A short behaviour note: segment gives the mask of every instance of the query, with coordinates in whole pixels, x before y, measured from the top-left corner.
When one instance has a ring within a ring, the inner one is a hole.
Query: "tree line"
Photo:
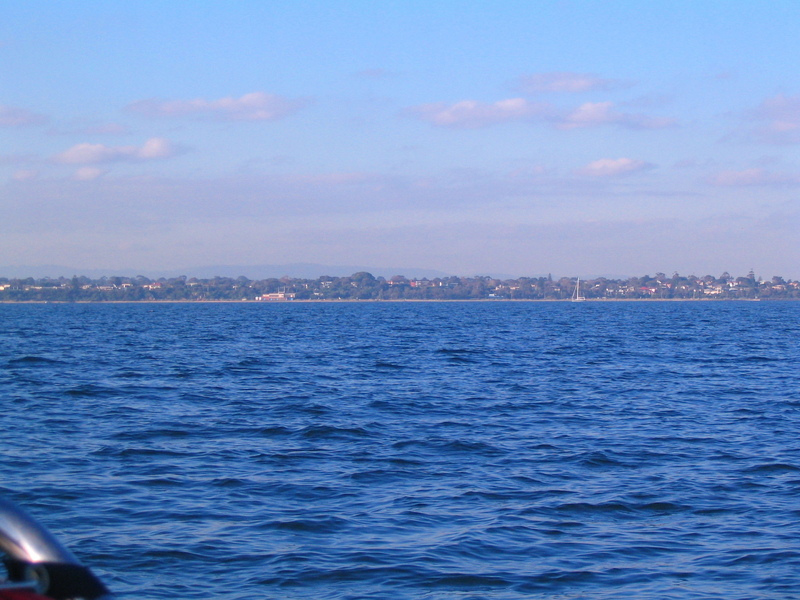
[[[515,279],[501,279],[485,276],[410,279],[400,275],[389,278],[376,277],[366,271],[346,277],[322,276],[314,280],[288,277],[251,280],[245,277],[216,277],[209,279],[181,277],[153,279],[142,276],[89,278],[85,276],[13,279],[0,277],[0,301],[15,302],[191,301],[322,300],[568,300],[574,293],[579,280],[573,277],[522,277]],[[580,281],[580,294],[588,299],[800,299],[800,282],[775,276],[766,281],[751,274],[736,278],[726,272],[718,277],[707,275],[703,277],[657,274],[624,279],[594,278]]]

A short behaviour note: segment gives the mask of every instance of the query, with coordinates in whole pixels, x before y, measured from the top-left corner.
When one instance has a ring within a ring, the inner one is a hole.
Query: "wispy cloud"
[[[454,103],[429,103],[405,109],[405,113],[419,119],[440,127],[461,128],[476,128],[514,121],[545,121],[560,129],[567,130],[608,125],[641,130],[658,129],[674,126],[677,121],[669,118],[653,117],[643,114],[622,112],[616,109],[613,102],[584,103],[572,111],[560,111],[550,104],[542,102],[532,102],[523,98],[512,98],[490,103],[485,103],[473,100],[464,100]]]
[[[110,122],[87,127],[85,131],[87,134],[110,135],[124,135],[130,132],[127,127],[117,123]]]
[[[765,100],[748,115],[751,119],[761,123],[751,134],[756,141],[777,144],[791,144],[800,143],[800,95],[788,96],[781,94]]]
[[[800,184],[800,178],[787,174],[771,172],[762,168],[749,168],[751,169],[722,171],[712,176],[709,181],[712,185],[726,187],[768,186],[775,185],[779,186],[794,185]]]
[[[12,179],[16,181],[28,181],[36,179],[40,173],[36,170],[24,169],[16,171],[12,176]]]
[[[392,76],[394,74],[382,68],[373,68],[371,69],[366,69],[356,72],[354,75],[356,78],[370,80],[376,80],[385,79]]]
[[[312,175],[300,175],[290,176],[286,178],[289,182],[306,185],[345,186],[352,185],[358,185],[373,182],[380,182],[380,177],[366,173],[354,172],[335,172]]]
[[[499,123],[529,119],[546,115],[552,110],[548,104],[540,103],[534,103],[522,98],[512,98],[490,103],[485,103],[473,100],[464,100],[452,104],[442,103],[435,103],[425,104],[407,109],[406,113],[437,126],[457,128],[475,128]]]
[[[557,127],[564,129],[571,129],[591,127],[610,124],[632,129],[660,129],[676,125],[675,119],[652,117],[641,114],[626,113],[615,110],[613,102],[607,101],[594,103],[585,103],[558,121]]]
[[[47,132],[52,135],[104,135],[108,136],[125,135],[129,134],[130,130],[125,126],[117,123],[109,122],[108,123],[92,124],[80,124],[73,126],[53,128]]]
[[[609,79],[604,79],[592,74],[568,72],[550,72],[527,75],[521,78],[519,88],[528,93],[549,92],[557,92],[576,93],[594,91],[605,91],[626,86],[621,82]]]
[[[675,99],[673,95],[669,94],[663,94],[653,93],[651,94],[646,94],[627,100],[619,102],[619,105],[630,108],[646,109],[659,108],[672,104]]]
[[[100,177],[106,173],[106,171],[102,169],[95,167],[84,167],[77,169],[72,178],[77,181],[89,181],[94,180]]]
[[[5,127],[15,127],[35,125],[41,124],[47,122],[47,117],[32,112],[25,109],[6,105],[0,105],[0,126]]]
[[[621,158],[615,159],[605,158],[591,162],[576,172],[579,174],[594,177],[613,177],[632,174],[633,173],[651,169],[656,166],[652,164],[641,160],[636,160],[628,158]]]
[[[0,165],[30,165],[40,162],[40,158],[32,154],[5,154],[7,155],[0,154]]]
[[[168,140],[164,138],[150,138],[142,146],[109,146],[102,144],[80,143],[55,156],[55,161],[66,164],[94,164],[127,161],[145,161],[169,158],[179,153],[180,149]]]
[[[228,97],[215,100],[198,99],[186,100],[163,100],[151,99],[134,102],[127,107],[130,111],[151,117],[191,117],[230,121],[266,121],[279,119],[295,112],[306,104],[304,100],[290,99],[282,96],[260,92],[252,92],[238,98]]]

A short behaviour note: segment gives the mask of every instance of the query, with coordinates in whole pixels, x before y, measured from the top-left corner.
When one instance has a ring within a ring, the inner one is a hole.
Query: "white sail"
[[[581,279],[577,278],[576,286],[571,301],[576,302],[581,302],[586,300],[586,298],[580,295],[580,280]]]

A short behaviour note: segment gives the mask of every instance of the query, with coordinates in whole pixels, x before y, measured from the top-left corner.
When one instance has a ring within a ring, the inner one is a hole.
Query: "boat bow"
[[[101,581],[45,528],[19,507],[9,501],[0,498],[0,550],[5,553],[4,562],[9,575],[7,581],[0,581],[0,599],[21,597],[19,593],[28,590],[56,600],[113,600],[113,596]]]

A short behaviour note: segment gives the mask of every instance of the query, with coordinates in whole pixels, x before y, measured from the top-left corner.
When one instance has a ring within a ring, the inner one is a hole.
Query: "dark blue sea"
[[[800,599],[800,302],[695,302],[258,303],[0,305],[0,494],[20,504],[53,531],[121,597],[138,600],[329,599]]]

